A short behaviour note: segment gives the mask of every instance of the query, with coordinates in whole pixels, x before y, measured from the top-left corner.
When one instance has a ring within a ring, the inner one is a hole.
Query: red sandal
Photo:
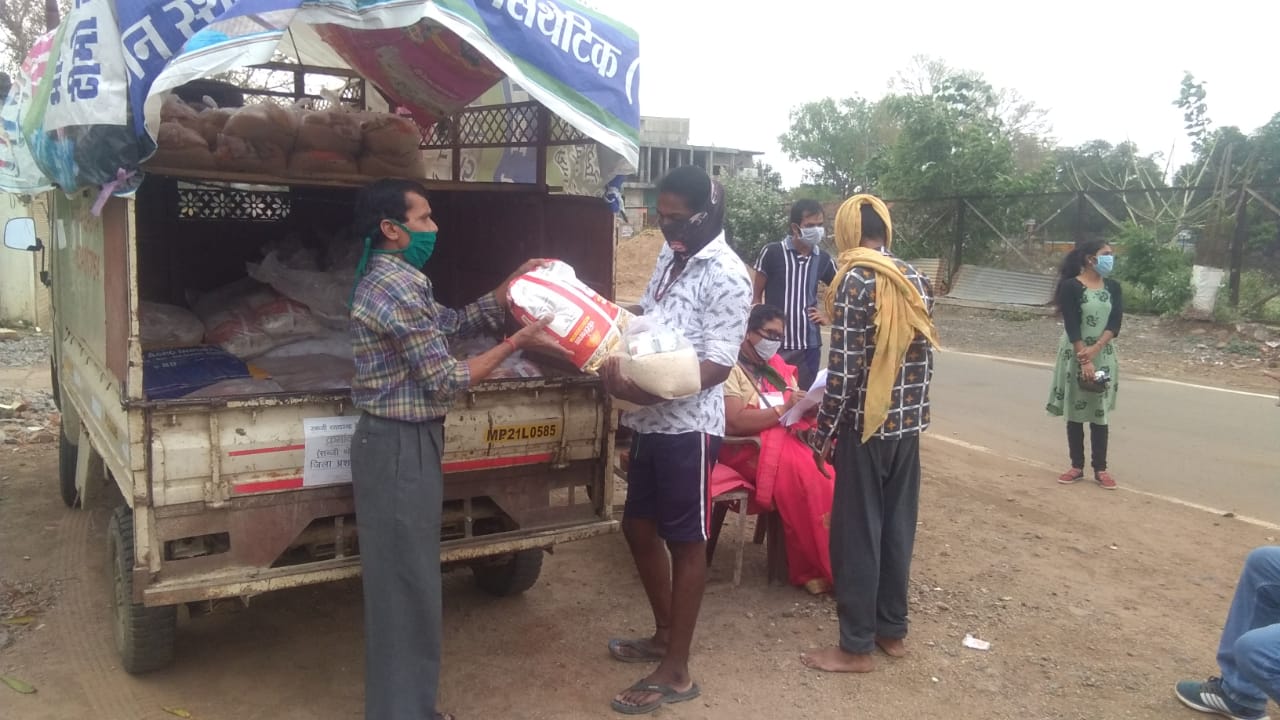
[[[1105,470],[1095,472],[1095,479],[1099,487],[1108,490],[1114,490],[1118,489],[1118,485],[1109,473]]]

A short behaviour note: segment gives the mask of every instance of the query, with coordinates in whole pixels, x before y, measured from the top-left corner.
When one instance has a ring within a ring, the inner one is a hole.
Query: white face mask
[[[774,355],[776,355],[782,344],[780,340],[772,340],[763,338],[753,343],[753,348],[762,361],[768,362]]]
[[[809,227],[801,228],[799,238],[801,242],[810,247],[815,247],[825,238],[825,228],[821,226],[815,227]]]

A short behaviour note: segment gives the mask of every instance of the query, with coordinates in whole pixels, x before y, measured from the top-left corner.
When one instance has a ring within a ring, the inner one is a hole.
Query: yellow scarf
[[[923,335],[935,348],[940,347],[935,328],[921,294],[892,260],[878,250],[862,247],[861,210],[863,205],[870,204],[884,221],[886,228],[886,250],[892,246],[892,227],[888,208],[879,198],[864,194],[853,196],[841,205],[835,219],[835,243],[838,253],[838,271],[824,297],[828,317],[834,319],[834,303],[845,276],[855,267],[868,268],[877,274],[876,292],[875,339],[876,349],[868,376],[862,442],[869,440],[881,427],[887,418],[892,402],[892,389],[910,345],[918,334]]]

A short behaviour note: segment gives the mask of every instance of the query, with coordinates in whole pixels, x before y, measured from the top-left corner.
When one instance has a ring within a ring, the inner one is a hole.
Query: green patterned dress
[[[1109,413],[1115,409],[1119,383],[1117,354],[1114,339],[1094,357],[1094,368],[1109,372],[1111,380],[1105,392],[1099,393],[1083,390],[1076,381],[1082,369],[1065,330],[1060,340],[1050,395],[1046,408],[1052,416],[1065,416],[1068,421],[1101,425],[1108,425]],[[1105,286],[1097,290],[1084,288],[1081,306],[1081,338],[1087,347],[1096,343],[1106,329],[1112,310],[1112,294]]]

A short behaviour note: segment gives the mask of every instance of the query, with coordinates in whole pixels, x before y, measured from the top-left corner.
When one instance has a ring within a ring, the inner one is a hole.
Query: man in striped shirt
[[[812,383],[820,367],[822,342],[819,327],[823,321],[816,307],[818,283],[830,284],[836,271],[833,259],[820,245],[825,233],[825,219],[821,204],[811,199],[802,199],[792,205],[789,232],[786,237],[763,248],[754,267],[754,304],[766,303],[781,308],[785,314],[785,332],[780,355],[785,361],[797,367],[800,386],[807,389]]]

